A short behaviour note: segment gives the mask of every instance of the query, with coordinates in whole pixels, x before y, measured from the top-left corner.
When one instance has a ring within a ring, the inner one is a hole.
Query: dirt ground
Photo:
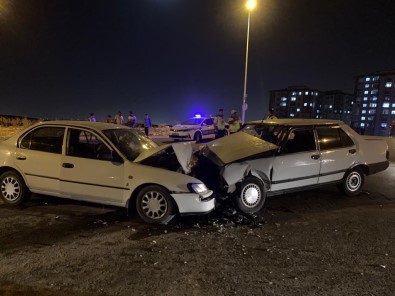
[[[365,190],[361,195],[351,198],[340,195],[335,187],[274,197],[267,201],[267,207],[255,216],[241,216],[228,209],[219,209],[208,216],[179,218],[165,226],[153,226],[142,223],[134,213],[127,217],[126,210],[41,196],[35,196],[21,208],[10,208],[0,205],[0,295],[395,295],[395,196],[393,192],[395,180],[395,163],[391,163],[389,170],[366,178]]]

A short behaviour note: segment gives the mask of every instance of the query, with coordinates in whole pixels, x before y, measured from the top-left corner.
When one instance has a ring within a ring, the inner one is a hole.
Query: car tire
[[[262,181],[256,177],[252,176],[249,176],[242,181],[239,186],[235,198],[236,207],[243,213],[253,213],[257,212],[263,208],[266,198],[266,194],[265,187]]]
[[[139,215],[144,221],[148,223],[159,224],[166,224],[172,220],[174,216],[174,202],[172,198],[166,189],[157,185],[151,185],[142,189],[137,196],[136,201],[136,209]]]
[[[202,134],[200,132],[196,132],[194,135],[194,141],[196,141],[196,143],[200,143],[202,140]]]
[[[3,202],[7,205],[12,206],[17,206],[21,204],[25,201],[30,197],[30,192],[25,183],[23,179],[17,172],[13,171],[7,171],[0,175],[0,197]]]
[[[339,187],[344,194],[348,196],[353,196],[357,195],[361,192],[364,182],[364,175],[361,169],[357,168],[355,168],[346,172],[344,176],[341,184],[339,184]]]

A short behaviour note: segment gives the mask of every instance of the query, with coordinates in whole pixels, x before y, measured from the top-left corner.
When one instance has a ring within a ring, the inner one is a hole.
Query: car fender
[[[223,178],[229,187],[244,179],[244,177],[248,175],[249,174],[251,170],[251,165],[246,162],[242,162],[240,163],[232,163],[228,165],[227,165],[222,169],[220,173]]]

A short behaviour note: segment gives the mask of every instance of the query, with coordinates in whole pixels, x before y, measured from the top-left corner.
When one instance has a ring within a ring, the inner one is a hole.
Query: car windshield
[[[104,130],[103,133],[123,154],[127,159],[132,161],[138,157],[143,151],[151,149],[158,146],[152,140],[145,136],[145,134],[137,130],[131,129],[111,129],[109,130]]]
[[[277,145],[281,142],[285,134],[286,128],[282,126],[277,125],[263,124],[246,124],[241,130],[241,131],[259,138],[263,140],[271,143]]]
[[[201,123],[204,119],[205,118],[201,118],[195,117],[194,118],[190,118],[190,119],[182,123],[182,125],[200,125]]]

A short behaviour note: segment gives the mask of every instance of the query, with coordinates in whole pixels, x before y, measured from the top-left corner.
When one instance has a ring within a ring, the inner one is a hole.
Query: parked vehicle
[[[39,123],[0,143],[0,197],[6,205],[19,205],[27,199],[31,192],[60,197],[125,207],[135,207],[140,217],[145,221],[151,223],[167,223],[178,213],[182,215],[207,213],[214,209],[215,201],[213,193],[203,182],[186,174],[190,172],[189,168],[183,164],[186,150],[191,156],[192,152],[191,143],[176,143],[159,147],[142,133],[129,127],[105,123],[78,121],[48,121]],[[155,166],[150,165],[149,159],[153,155],[157,156]]]
[[[337,183],[340,189],[348,196],[356,195],[361,192],[366,176],[385,170],[389,165],[389,159],[388,147],[384,139],[365,139],[344,123],[340,121],[330,120],[298,119],[274,119],[249,122],[237,133],[207,143],[197,156],[199,159],[193,169],[196,177],[202,180],[219,195],[228,196],[234,199],[237,206],[242,212],[250,213],[258,211],[263,207],[267,196],[276,195],[294,191],[306,190],[330,184]]]
[[[193,140],[200,143],[203,139],[214,139],[215,135],[214,118],[208,117],[195,116],[180,124],[173,126],[170,130],[169,137],[178,140]]]

